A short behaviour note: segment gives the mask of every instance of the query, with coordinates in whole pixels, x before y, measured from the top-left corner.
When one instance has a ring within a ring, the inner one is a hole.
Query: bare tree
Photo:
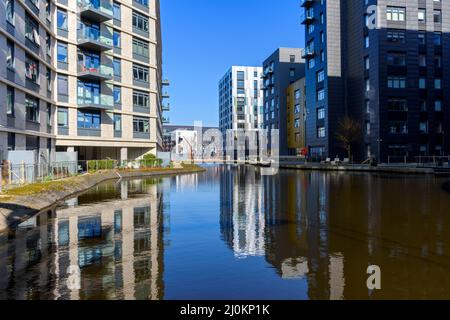
[[[343,117],[338,124],[338,128],[336,136],[337,140],[340,141],[344,149],[347,151],[349,160],[352,160],[352,151],[354,144],[360,141],[362,137],[362,128],[360,124],[355,120],[347,116]]]

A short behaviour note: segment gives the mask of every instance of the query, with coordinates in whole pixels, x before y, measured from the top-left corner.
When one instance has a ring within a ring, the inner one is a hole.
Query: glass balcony
[[[170,111],[170,105],[168,102],[167,104],[163,104],[162,107],[162,111],[166,111],[166,112]]]
[[[113,77],[113,68],[110,66],[101,64],[91,65],[79,63],[78,66],[78,76],[80,79],[98,81],[104,81],[111,80]]]
[[[78,30],[78,46],[87,50],[102,51],[113,50],[113,40],[112,35],[102,32],[98,29],[83,25],[82,24]]]
[[[170,122],[170,118],[166,117],[162,117],[161,119],[163,124],[169,124]]]
[[[78,5],[80,13],[81,18],[87,19],[93,21],[101,23],[113,19],[113,9],[111,0],[78,0]]]
[[[78,107],[81,108],[86,108],[100,110],[114,110],[114,100],[112,95],[107,95],[103,94],[99,95],[90,95],[85,93],[85,95],[83,96],[78,96]]]

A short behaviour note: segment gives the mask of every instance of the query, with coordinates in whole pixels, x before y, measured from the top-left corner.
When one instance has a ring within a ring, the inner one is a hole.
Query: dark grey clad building
[[[419,156],[440,156],[449,154],[450,112],[450,0],[344,0],[303,0],[306,45],[302,55],[306,60],[307,116],[307,142],[310,154],[314,158],[345,156],[345,152],[335,136],[340,119],[346,115],[361,123],[363,136],[354,151],[356,160],[363,160],[372,154],[382,161],[403,159],[406,155],[410,161]]]
[[[301,49],[295,48],[279,48],[270,56],[264,61],[263,66],[264,94],[264,128],[269,130],[274,129],[279,129],[279,149],[280,155],[289,155],[293,154],[294,150],[289,150],[287,142],[287,100],[286,91],[289,85],[304,77],[305,73],[305,68],[304,61],[301,57]]]

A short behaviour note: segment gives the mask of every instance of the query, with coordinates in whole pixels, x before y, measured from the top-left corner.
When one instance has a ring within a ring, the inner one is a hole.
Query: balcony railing
[[[315,52],[313,48],[306,48],[301,50],[301,54],[302,58],[310,58],[315,56]]]
[[[100,51],[104,51],[113,49],[113,40],[112,35],[105,33],[107,32],[102,32],[98,29],[83,25],[82,24],[78,30],[78,46],[91,50]]]
[[[167,79],[163,79],[162,81],[162,85],[165,86],[169,86],[170,85],[170,81]]]
[[[170,105],[168,102],[167,104],[163,104],[162,106],[162,110],[165,111],[170,111]]]
[[[113,77],[113,68],[110,66],[101,64],[99,65],[94,66],[84,65],[79,63],[78,66],[78,77],[80,78],[92,80],[102,81],[111,80]]]
[[[315,0],[301,0],[301,7],[309,7],[314,4]]]
[[[162,117],[161,119],[163,124],[169,124],[170,122],[170,118],[166,117]]]
[[[104,22],[113,19],[113,9],[111,0],[78,0],[78,5],[81,17],[92,21],[99,22]]]
[[[170,98],[170,94],[167,92],[165,92],[162,94],[162,98],[169,99]]]

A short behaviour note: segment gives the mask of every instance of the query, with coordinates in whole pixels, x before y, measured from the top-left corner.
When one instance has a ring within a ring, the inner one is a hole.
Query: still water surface
[[[204,173],[174,177],[110,182],[103,184],[51,211],[44,213],[22,224],[18,230],[0,236],[0,299],[352,299],[424,299],[439,298],[450,299],[450,194],[442,188],[446,180],[422,177],[283,171],[272,177],[261,177],[256,169],[249,167],[224,167],[211,167]],[[366,287],[366,268],[374,263],[382,269],[382,290],[371,292]]]

